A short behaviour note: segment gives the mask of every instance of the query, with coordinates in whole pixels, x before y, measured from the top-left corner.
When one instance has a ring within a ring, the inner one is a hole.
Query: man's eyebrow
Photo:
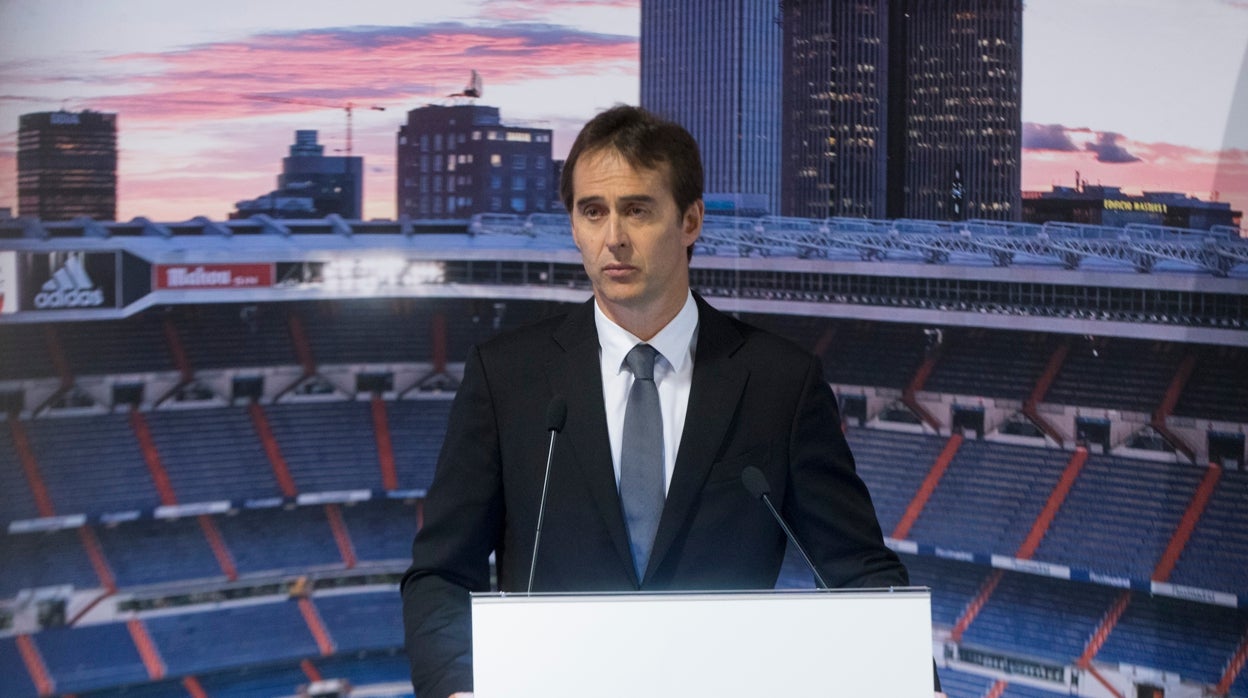
[[[617,204],[631,204],[636,203],[653,204],[658,200],[654,197],[646,194],[625,195],[617,199]],[[601,196],[588,196],[576,200],[575,204],[578,208],[587,204],[594,203],[601,203],[605,202],[605,198]]]

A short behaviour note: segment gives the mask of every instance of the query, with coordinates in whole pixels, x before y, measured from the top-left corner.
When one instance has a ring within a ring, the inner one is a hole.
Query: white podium
[[[926,587],[887,590],[775,591],[754,592],[533,595],[473,594],[472,601],[474,684],[477,698],[713,698],[792,696],[931,698],[933,691],[930,594]]]

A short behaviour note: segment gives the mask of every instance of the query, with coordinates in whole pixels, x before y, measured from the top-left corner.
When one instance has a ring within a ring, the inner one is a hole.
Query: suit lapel
[[[715,310],[695,295],[699,312],[698,336],[691,387],[684,428],[672,478],[646,575],[648,580],[661,563],[684,524],[726,437],[749,375],[748,369],[732,360],[732,355],[743,342],[743,338],[727,317]]]
[[[564,395],[568,408],[568,423],[560,437],[574,455],[570,459],[582,472],[584,480],[589,486],[591,497],[602,516],[621,563],[635,580],[635,574],[611,456],[602,389],[599,345],[591,300],[571,313],[553,335],[555,342],[564,350],[547,361],[546,369],[553,395]]]

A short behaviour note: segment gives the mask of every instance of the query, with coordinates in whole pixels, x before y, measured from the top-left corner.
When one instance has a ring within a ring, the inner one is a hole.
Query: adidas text
[[[34,296],[34,304],[37,309],[49,309],[83,307],[91,307],[103,305],[104,301],[104,295],[102,290],[98,288],[91,289],[78,289],[47,291],[42,291]]]

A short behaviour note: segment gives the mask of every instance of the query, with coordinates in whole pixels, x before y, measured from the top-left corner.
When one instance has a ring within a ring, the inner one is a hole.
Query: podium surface
[[[835,590],[681,593],[560,594],[473,594],[472,613],[475,694],[480,698],[689,697],[731,698],[766,695],[825,696],[876,696],[930,698],[932,691],[930,592],[922,587],[887,590]]]

